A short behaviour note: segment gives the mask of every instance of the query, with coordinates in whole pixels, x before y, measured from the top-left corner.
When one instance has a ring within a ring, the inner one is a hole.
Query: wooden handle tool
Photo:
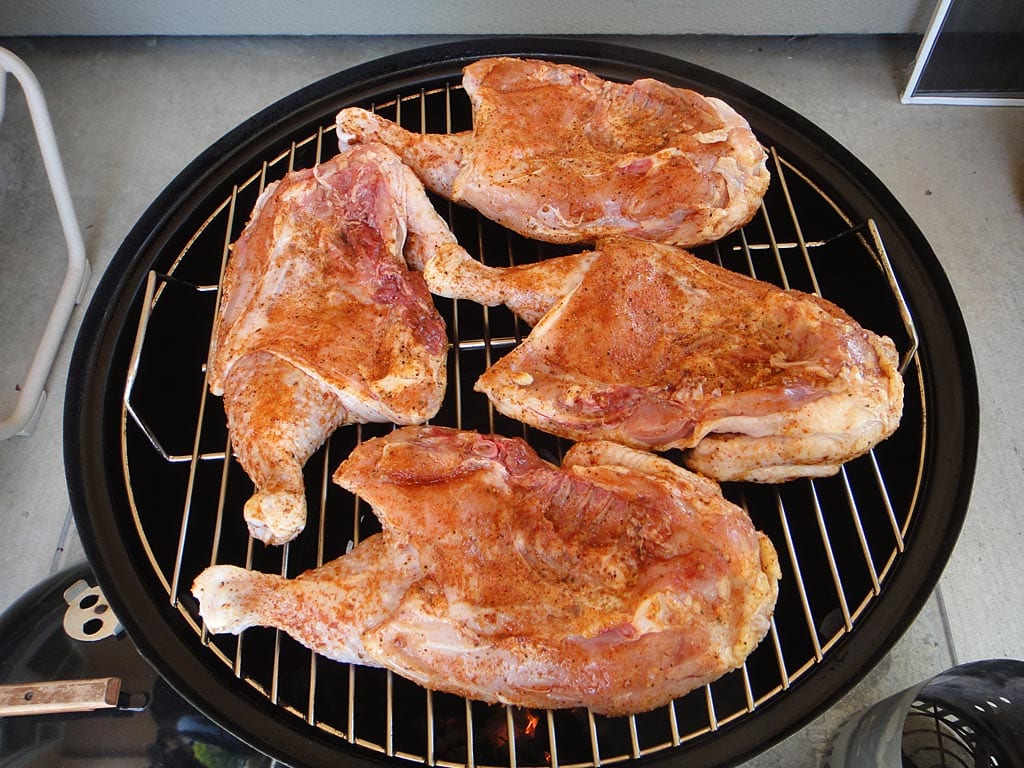
[[[118,707],[121,681],[117,676],[93,679],[46,681],[32,683],[0,685],[0,716],[30,715],[81,712]]]

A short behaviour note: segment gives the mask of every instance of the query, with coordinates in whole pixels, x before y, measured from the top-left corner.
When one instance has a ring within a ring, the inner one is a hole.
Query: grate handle
[[[910,346],[902,356],[899,367],[899,371],[901,375],[905,373],[910,363],[916,354],[919,346],[919,336],[912,315],[889,258],[876,223],[873,218],[868,220],[867,224],[883,269],[892,291],[897,300],[899,314],[910,340]]]

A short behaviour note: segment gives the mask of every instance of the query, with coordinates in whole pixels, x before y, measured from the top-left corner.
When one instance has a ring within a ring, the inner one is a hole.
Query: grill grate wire
[[[350,505],[349,547],[374,532],[372,515],[361,500],[345,496],[330,484],[330,473],[347,450],[378,431],[362,424],[341,428],[307,464],[306,477],[317,478],[308,497],[316,545],[296,551],[293,541],[274,552],[247,536],[242,551],[238,545],[241,504],[233,502],[239,470],[231,460],[230,434],[214,445],[209,424],[221,418],[208,389],[203,356],[191,446],[175,452],[148,421],[160,406],[137,394],[140,376],[160,352],[149,336],[153,317],[194,306],[212,323],[220,300],[219,283],[194,283],[179,275],[212,255],[198,243],[207,232],[220,232],[220,277],[251,204],[271,180],[295,168],[326,159],[333,126],[328,125],[263,162],[258,172],[236,182],[229,197],[210,214],[165,273],[149,273],[122,401],[124,476],[141,545],[172,607],[241,683],[258,690],[285,713],[343,741],[392,758],[436,766],[545,765],[551,768],[605,765],[658,754],[715,733],[733,721],[750,716],[814,669],[843,637],[856,630],[858,619],[884,589],[886,575],[903,550],[920,482],[920,459],[906,489],[891,493],[889,464],[878,449],[842,468],[838,479],[804,480],[778,487],[728,486],[725,493],[749,512],[758,527],[769,532],[784,562],[780,599],[768,636],[739,670],[652,713],[615,719],[572,711],[535,713],[465,701],[461,714],[453,696],[425,691],[418,694],[423,708],[413,723],[400,703],[415,686],[392,675],[348,667],[317,657],[277,630],[249,629],[236,638],[208,635],[187,590],[193,576],[205,565],[229,561],[290,576],[340,555],[331,520],[346,517],[345,504]],[[901,371],[920,382],[916,330],[874,221],[853,222],[798,166],[770,149],[774,185],[754,222],[727,239],[696,251],[699,255],[755,277],[829,297],[819,270],[838,245],[857,262],[854,269],[882,274],[890,328],[901,352]],[[557,461],[566,445],[506,420],[487,405],[483,422],[471,391],[475,373],[520,342],[528,329],[503,309],[478,308],[465,302],[438,300],[450,334],[450,407],[434,421],[462,428],[514,432],[546,447]],[[172,554],[150,539],[145,502],[133,480],[138,454],[128,446],[135,439],[148,446],[158,463],[182,467],[179,535]],[[496,238],[491,224],[455,206],[441,201],[438,206],[465,247],[491,265],[506,266],[545,256],[544,246],[530,245],[507,233]],[[464,96],[459,85],[444,85],[373,106],[399,122],[411,115],[426,127],[429,99],[443,98],[445,131],[457,129],[453,103]],[[218,467],[212,536],[205,538],[195,515],[211,514],[205,491],[206,466]],[[924,456],[924,393],[908,385],[907,404],[923,412],[909,447]],[[374,725],[362,710],[376,706],[383,686],[383,726]],[[292,696],[291,670],[299,658],[306,690]],[[857,557],[836,550],[833,541],[845,541],[852,531]],[[831,231],[819,233],[820,207],[832,214]],[[269,674],[261,672],[267,647],[271,658]],[[812,214],[802,212],[807,198],[816,201]],[[344,696],[332,689],[339,679],[344,682]]]

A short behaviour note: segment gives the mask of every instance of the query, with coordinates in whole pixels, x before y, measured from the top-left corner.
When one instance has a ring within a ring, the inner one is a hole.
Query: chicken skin
[[[281,544],[297,536],[305,524],[306,508],[302,469],[308,458],[339,425],[356,422],[422,423],[437,412],[445,392],[447,343],[446,329],[421,276],[406,263],[419,267],[432,255],[461,248],[429,203],[418,179],[385,146],[369,144],[340,155],[313,168],[295,171],[267,187],[257,202],[247,225],[232,249],[223,280],[219,319],[212,341],[208,373],[211,392],[223,396],[234,452],[256,487],[243,512],[252,535],[268,544]]]
[[[575,66],[509,58],[488,58],[466,66],[462,83],[473,107],[473,130],[455,134],[417,134],[363,109],[346,108],[337,115],[337,132],[342,146],[377,140],[393,148],[433,192],[467,205],[508,228],[530,238],[557,243],[594,242],[597,238],[621,234],[688,247],[718,239],[748,222],[758,208],[769,183],[765,152],[745,120],[723,101],[647,78],[628,84],[608,81]]]
[[[560,468],[541,460],[523,440],[436,427],[406,427],[358,446],[333,475],[336,482],[370,502],[384,530],[363,540],[344,556],[292,579],[221,564],[204,570],[192,586],[208,631],[237,633],[253,625],[276,626],[321,655],[344,662],[385,667],[424,686],[478,700],[542,708],[586,707],[607,715],[631,714],[660,706],[740,666],[769,629],[780,576],[776,551],[740,508],[723,498],[717,484],[653,455],[608,442],[579,443],[568,452]]]
[[[863,329],[841,309],[820,297],[778,287],[729,271],[674,247],[626,238],[602,240],[595,251],[513,268],[492,268],[459,256],[439,256],[423,273],[432,291],[446,296],[508,306],[534,326],[526,340],[487,369],[475,384],[501,413],[551,433],[576,440],[606,439],[649,450],[683,449],[685,466],[722,481],[782,482],[797,477],[827,476],[893,433],[902,416],[903,388],[893,341]]]

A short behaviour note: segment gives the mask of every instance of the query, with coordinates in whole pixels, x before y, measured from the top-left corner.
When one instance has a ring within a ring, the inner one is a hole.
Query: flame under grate
[[[319,658],[277,630],[251,629],[238,636],[206,636],[188,589],[195,574],[212,563],[231,563],[291,577],[343,554],[349,546],[380,529],[367,505],[330,483],[330,474],[358,442],[390,430],[390,425],[343,426],[305,466],[309,519],[301,537],[282,547],[266,547],[248,536],[240,511],[252,485],[234,460],[220,399],[207,394],[205,361],[218,301],[218,284],[229,251],[264,186],[288,171],[322,161],[337,151],[330,114],[322,128],[287,146],[235,181],[231,195],[215,206],[163,273],[150,272],[122,402],[122,454],[125,484],[140,543],[168,602],[204,644],[204,651],[231,669],[238,683],[269,699],[282,714],[337,740],[339,751],[350,745],[399,760],[445,766],[596,766],[675,751],[748,717],[817,669],[886,589],[887,576],[901,556],[920,486],[927,438],[924,395],[914,326],[873,221],[852,221],[801,169],[799,161],[771,152],[772,183],[758,216],[742,230],[694,253],[731,269],[786,287],[817,293],[839,304],[863,325],[896,340],[907,385],[904,420],[895,436],[830,478],[767,486],[729,484],[723,489],[775,543],[784,575],[771,631],[742,668],[658,710],[630,717],[605,718],[584,710],[532,711],[483,704],[423,689],[384,670],[347,666]],[[569,444],[498,415],[472,387],[479,374],[529,332],[509,311],[438,298],[437,305],[450,331],[449,391],[434,423],[525,437],[542,456],[557,462]],[[463,208],[434,199],[462,246],[486,263],[501,266],[529,262],[567,249],[525,240]],[[415,131],[457,131],[470,127],[470,104],[455,84],[408,94],[371,107]]]

